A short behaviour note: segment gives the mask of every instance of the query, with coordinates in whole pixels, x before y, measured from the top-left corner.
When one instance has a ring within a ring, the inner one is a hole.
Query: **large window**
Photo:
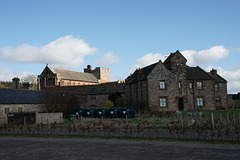
[[[204,102],[203,104],[203,98],[197,98],[197,106],[203,106]]]
[[[160,89],[165,89],[166,85],[165,87],[165,81],[160,81]]]
[[[160,107],[167,107],[167,98],[160,98]]]
[[[203,82],[197,82],[197,89],[202,89],[203,88],[202,83]]]
[[[215,99],[216,105],[220,105],[221,103],[221,97],[216,97]]]

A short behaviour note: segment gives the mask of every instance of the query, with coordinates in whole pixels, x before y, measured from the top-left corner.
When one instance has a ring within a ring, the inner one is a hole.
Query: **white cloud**
[[[150,53],[136,60],[133,65],[129,68],[128,73],[128,74],[133,73],[136,69],[140,67],[141,68],[157,62],[160,60],[162,60],[163,61],[166,57],[158,53],[154,54],[152,53]]]
[[[47,63],[53,67],[57,67],[71,69],[76,69],[81,65],[83,64],[84,56],[90,55],[96,52],[97,50],[96,48],[92,48],[86,43],[82,39],[76,38],[70,35],[67,36],[63,37],[62,37],[46,45],[38,47],[27,44],[25,44],[21,45],[16,48],[7,47],[1,48],[1,52],[2,54],[1,58],[2,60],[13,61],[23,63],[38,63],[45,64]]]
[[[1,75],[0,73],[0,81],[12,81],[12,78],[16,77],[20,77],[18,78],[22,79],[22,77],[27,77],[25,76],[34,74],[35,75],[34,73],[28,72],[14,72],[12,71],[7,68],[1,68],[0,71]]]
[[[112,52],[107,52],[107,53],[103,55],[103,57],[99,60],[95,61],[94,65],[95,63],[95,65],[108,66],[116,63],[120,61],[122,59],[118,56],[114,55],[114,53]]]
[[[219,60],[224,58],[229,55],[229,50],[225,48],[223,47],[225,46],[214,46],[209,49],[203,50],[198,52],[193,50],[185,50],[181,52],[183,55],[187,60],[187,64],[190,66],[194,66],[199,65],[206,64],[214,60]]]

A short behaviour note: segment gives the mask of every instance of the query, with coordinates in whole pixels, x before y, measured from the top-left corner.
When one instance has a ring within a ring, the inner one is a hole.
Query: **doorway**
[[[183,111],[184,110],[184,106],[183,99],[182,97],[178,99],[178,107],[179,111]]]

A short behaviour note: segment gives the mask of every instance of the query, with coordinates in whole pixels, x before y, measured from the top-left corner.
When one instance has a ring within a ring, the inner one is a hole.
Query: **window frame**
[[[91,100],[95,101],[96,99],[96,95],[92,95],[91,98]]]
[[[197,88],[198,90],[202,90],[203,88],[203,83],[201,81],[197,81]],[[200,85],[199,86],[199,84],[200,84]]]
[[[214,91],[217,92],[219,91],[219,84],[215,83],[214,86]]]
[[[168,97],[160,97],[159,100],[159,105],[161,108],[165,108],[168,107],[167,98]]]
[[[221,105],[221,97],[217,96],[219,97],[215,97],[215,101],[216,105]]]
[[[5,107],[5,112],[3,113],[8,114],[10,112],[10,108],[9,107]]]
[[[182,84],[180,80],[178,83],[178,88],[181,89],[182,88]]]
[[[159,84],[159,88],[163,90],[166,89],[166,82],[164,81],[160,81]]]
[[[18,112],[23,112],[23,107],[18,107]]]
[[[204,106],[204,98],[202,97],[197,97],[197,106],[202,107]]]
[[[189,84],[189,88],[192,89],[193,87],[193,83],[191,81]]]

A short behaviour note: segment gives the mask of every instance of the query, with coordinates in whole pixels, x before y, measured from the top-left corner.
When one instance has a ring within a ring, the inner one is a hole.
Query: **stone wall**
[[[36,124],[41,124],[39,123],[47,124],[56,123],[54,122],[59,123],[63,122],[63,113],[36,113]]]

